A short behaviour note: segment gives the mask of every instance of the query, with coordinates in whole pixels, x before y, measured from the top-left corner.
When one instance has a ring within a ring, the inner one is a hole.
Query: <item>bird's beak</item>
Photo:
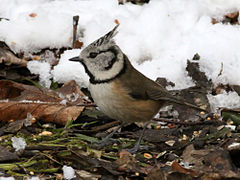
[[[83,60],[81,59],[77,56],[77,57],[70,58],[69,61],[81,62]]]

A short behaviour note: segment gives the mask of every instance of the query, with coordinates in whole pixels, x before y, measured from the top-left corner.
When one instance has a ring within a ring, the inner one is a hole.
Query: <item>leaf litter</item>
[[[239,131],[239,109],[220,109],[220,114],[198,112],[179,105],[175,105],[160,112],[161,116],[148,127],[144,136],[139,152],[133,155],[124,150],[133,146],[143,128],[138,124],[133,124],[125,127],[113,137],[113,143],[100,150],[93,149],[91,144],[98,141],[120,123],[115,120],[108,118],[97,109],[89,97],[87,91],[78,87],[75,81],[70,81],[62,85],[56,83],[53,90],[40,87],[34,80],[25,81],[32,75],[28,74],[24,80],[18,82],[9,80],[6,76],[1,76],[0,85],[0,170],[1,176],[13,176],[17,179],[34,175],[44,179],[60,179],[68,175],[63,175],[63,167],[73,167],[75,179],[146,179],[150,180],[159,179],[235,179],[240,179],[240,160],[238,155],[240,150],[238,143],[240,142]],[[188,61],[186,70],[197,86],[172,92],[183,97],[187,101],[195,104],[206,110],[210,110],[207,93],[214,95],[221,92],[218,88],[238,93],[239,86],[226,84],[214,87],[212,83],[199,68],[200,55],[196,54],[193,59]],[[16,152],[11,140],[13,138],[23,138],[27,146]],[[174,84],[160,77],[157,82],[165,86]],[[16,65],[16,61],[3,65],[11,67]],[[230,125],[235,128],[229,129]],[[9,53],[14,56],[13,52]]]

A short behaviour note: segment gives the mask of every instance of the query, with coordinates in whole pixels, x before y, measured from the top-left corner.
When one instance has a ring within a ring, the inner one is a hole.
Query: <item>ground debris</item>
[[[18,120],[25,119],[30,112],[34,118],[38,120],[40,119],[46,122],[52,122],[64,125],[67,121],[72,120],[76,120],[84,109],[84,103],[86,102],[84,99],[85,95],[78,89],[76,87],[76,83],[72,82],[66,84],[63,88],[63,90],[60,89],[59,92],[65,93],[67,88],[71,88],[76,89],[76,92],[73,92],[75,96],[73,101],[71,98],[71,93],[69,96],[70,98],[65,101],[69,102],[68,105],[60,103],[64,100],[56,92],[46,89],[33,86],[25,85],[11,81],[1,80],[0,83],[0,114],[1,116],[0,121],[5,122],[12,120]],[[82,106],[73,105],[81,102]]]

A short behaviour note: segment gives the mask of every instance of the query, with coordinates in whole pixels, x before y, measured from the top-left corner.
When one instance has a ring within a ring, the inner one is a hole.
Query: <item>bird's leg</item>
[[[98,143],[97,143],[93,146],[98,149],[100,149],[107,145],[108,144],[110,139],[119,129],[123,127],[123,123],[120,124],[120,125],[109,134],[102,140]]]
[[[140,146],[140,144],[146,129],[148,124],[150,123],[150,121],[145,123],[142,131],[138,140],[135,144],[133,148],[129,149],[126,149],[127,151],[133,154],[135,154],[138,150]]]

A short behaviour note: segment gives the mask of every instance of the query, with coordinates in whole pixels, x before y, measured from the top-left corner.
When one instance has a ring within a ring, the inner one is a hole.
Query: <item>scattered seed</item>
[[[224,125],[222,125],[218,127],[217,128],[218,131],[224,128]]]
[[[164,143],[172,147],[175,143],[175,140],[168,140],[170,141],[167,141]]]
[[[193,134],[195,136],[199,136],[199,132],[198,131],[194,131]]]
[[[156,160],[157,159],[160,157],[161,157],[167,153],[167,151],[164,151],[160,153],[156,156]]]
[[[135,175],[138,176],[140,175],[139,172],[135,172]]]
[[[154,157],[152,155],[148,153],[144,153],[144,157],[147,159],[152,159]]]
[[[95,168],[94,167],[93,172],[97,172],[98,170],[99,169]]]
[[[38,135],[43,136],[51,136],[52,134],[52,132],[48,131],[44,131]]]
[[[183,136],[182,140],[187,140],[188,138],[184,133]]]

